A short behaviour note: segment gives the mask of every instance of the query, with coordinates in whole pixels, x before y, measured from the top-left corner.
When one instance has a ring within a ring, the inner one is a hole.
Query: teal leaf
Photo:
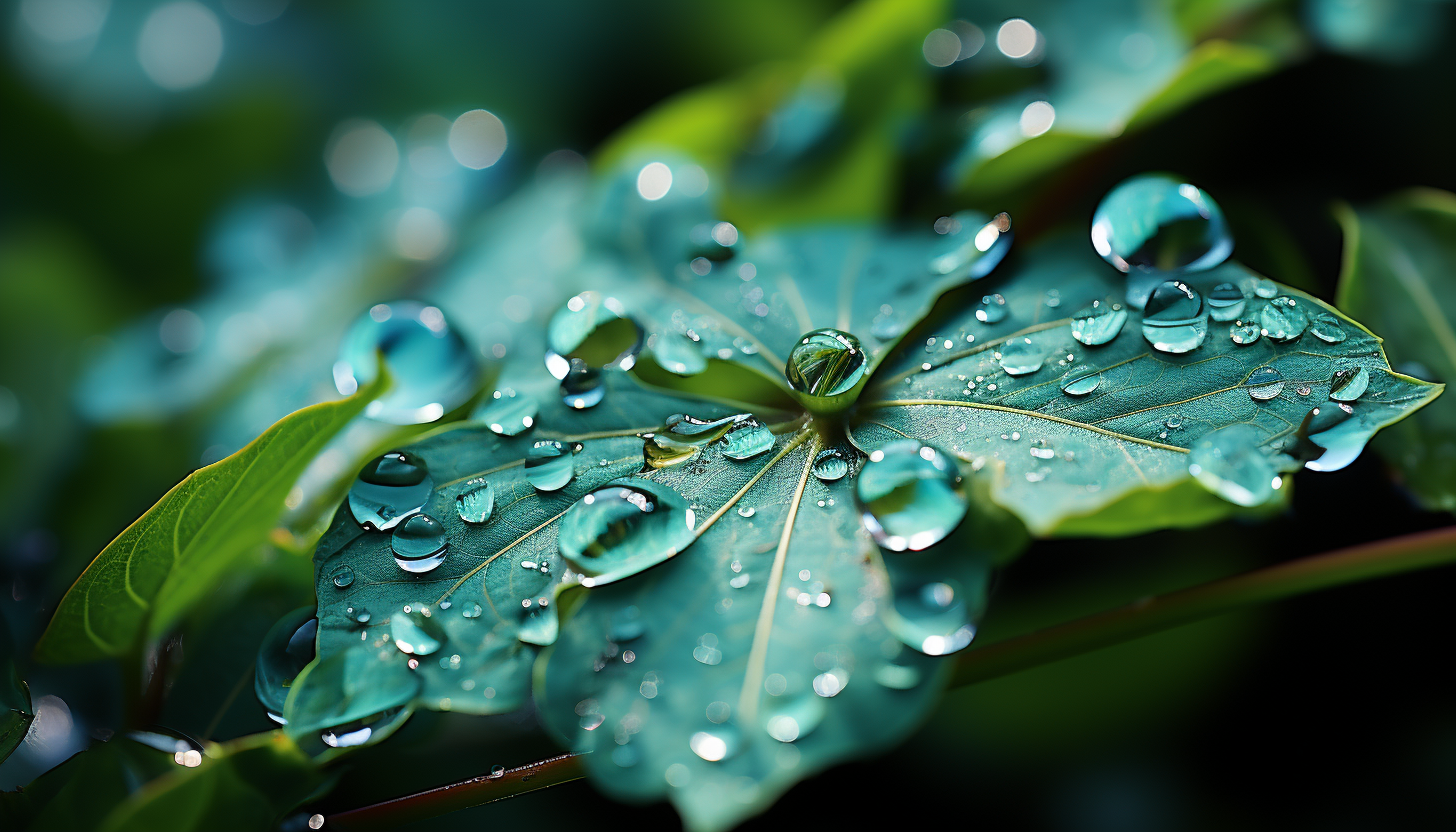
[[[1342,208],[1338,214],[1345,234],[1344,262],[1337,295],[1340,305],[1385,333],[1389,355],[1398,370],[1429,382],[1446,382],[1456,377],[1456,282],[1456,197],[1446,191],[1419,190],[1402,193],[1381,202],[1356,209]],[[1456,399],[1444,397],[1377,437],[1376,447],[1396,467],[1406,485],[1428,508],[1456,511]]]
[[[1100,261],[1084,238],[1051,240],[1027,251],[1019,268],[977,285],[973,294],[1001,294],[1007,315],[990,324],[976,318],[983,305],[958,296],[961,308],[924,325],[925,340],[906,344],[884,364],[860,398],[852,439],[866,452],[907,436],[935,445],[994,477],[992,498],[1020,517],[1035,534],[1122,534],[1205,523],[1233,509],[1189,486],[1189,448],[1216,429],[1239,424],[1250,425],[1273,471],[1326,470],[1347,464],[1376,430],[1411,413],[1433,398],[1441,388],[1390,371],[1378,338],[1318,299],[1271,283],[1233,263],[1184,277],[1205,299],[1218,284],[1231,283],[1243,294],[1242,318],[1258,320],[1265,330],[1285,325],[1283,299],[1290,299],[1310,328],[1281,343],[1266,335],[1244,346],[1230,336],[1240,320],[1205,320],[1206,335],[1198,347],[1180,355],[1153,348],[1143,331],[1143,314],[1125,306],[1125,276]],[[1128,314],[1120,329],[1106,344],[1090,347],[1074,338],[1074,324],[1095,301],[1104,314]],[[1330,394],[1336,371],[1365,369],[1370,384],[1346,415]],[[1308,430],[1315,445],[1306,445],[1300,428],[1316,407],[1325,414]],[[1281,378],[1283,386],[1260,385],[1263,367]],[[1314,333],[1319,325],[1328,337],[1344,339],[1332,344]],[[1325,421],[1337,417],[1338,424],[1321,433]]]
[[[348,399],[311,406],[284,418],[239,452],[191,474],[102,550],[64,596],[37,647],[37,656],[46,661],[77,662],[127,654],[143,640],[166,632],[187,610],[203,599],[239,558],[264,542],[282,510],[286,496],[311,459],[389,384],[387,373],[380,373],[376,381]]]

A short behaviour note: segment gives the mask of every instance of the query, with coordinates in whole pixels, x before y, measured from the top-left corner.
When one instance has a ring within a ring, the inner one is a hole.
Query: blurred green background
[[[328,361],[308,363],[287,333],[254,346],[225,373],[177,371],[195,316],[240,309],[305,332],[319,313],[346,322],[373,302],[422,291],[450,268],[449,259],[370,247],[371,224],[410,201],[428,203],[454,236],[545,169],[582,167],[593,149],[656,103],[691,87],[795,57],[844,4],[832,2],[425,3],[217,0],[195,3],[24,0],[4,4],[0,203],[0,502],[8,511],[0,536],[0,603],[36,700],[49,706],[52,733],[0,765],[0,788],[18,787],[120,719],[114,667],[42,668],[25,658],[64,588],[103,545],[190,470],[233,450],[286,411],[329,394]],[[1456,828],[1456,686],[1448,611],[1456,578],[1449,569],[1340,590],[1188,627],[953,693],[906,746],[805,782],[749,828],[798,823],[858,825],[868,804],[919,824],[949,812],[968,827],[1039,830],[1347,830]],[[981,100],[1032,81],[950,69],[934,75],[929,136],[908,143],[893,218],[923,225],[957,208],[1014,209],[1020,233],[1087,220],[1098,198],[1120,179],[1143,170],[1176,170],[1222,202],[1248,267],[1331,298],[1342,245],[1329,206],[1417,185],[1456,190],[1456,36],[1450,4],[1424,0],[1215,3],[1119,3],[1117,9],[1166,6],[1234,28],[1279,15],[1302,33],[1281,70],[1217,94],[1008,194],[955,189],[941,175],[954,155],[955,124]],[[1118,541],[1041,542],[999,579],[985,635],[1013,632],[1247,568],[1450,522],[1415,508],[1372,452],[1335,475],[1299,479],[1290,512],[1270,522]],[[223,592],[190,631],[163,722],[221,739],[270,727],[246,689],[233,697],[260,636],[283,612],[310,601],[307,558],[277,551],[260,581]],[[529,712],[485,719],[422,713],[388,743],[365,751],[325,806],[344,809],[552,753]],[[431,129],[479,107],[499,117],[508,138],[498,163],[368,197],[349,196],[349,171],[327,164],[345,136],[367,119],[399,141],[400,166],[430,167]],[[670,809],[616,807],[580,782],[450,818],[448,822],[675,825]],[[972,3],[954,9],[987,27],[1018,12],[1014,3]],[[314,258],[336,265],[265,279],[269,261]]]

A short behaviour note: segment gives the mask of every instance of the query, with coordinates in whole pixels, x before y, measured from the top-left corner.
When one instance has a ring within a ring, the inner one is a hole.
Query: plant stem
[[[566,754],[510,769],[499,775],[486,775],[371,805],[326,816],[323,828],[327,830],[384,830],[469,808],[579,779],[584,776],[578,754]]]
[[[1146,597],[1129,605],[1012,638],[964,653],[954,676],[953,687],[984,681],[1129,640],[1246,606],[1277,600],[1355,582],[1449,564],[1456,563],[1456,526],[1383,540],[1297,560],[1164,595]]]

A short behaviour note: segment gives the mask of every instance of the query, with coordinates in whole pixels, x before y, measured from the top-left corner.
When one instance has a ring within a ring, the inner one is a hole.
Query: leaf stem
[[[499,775],[484,775],[417,793],[326,816],[323,828],[330,830],[384,830],[523,794],[576,780],[584,776],[579,754],[565,754],[510,769]]]
[[[964,653],[955,672],[953,687],[980,682],[1091,651],[1246,606],[1282,599],[1364,580],[1456,563],[1456,525],[1440,529],[1392,538],[1300,559],[1163,595],[1146,597],[1129,605],[998,642]]]

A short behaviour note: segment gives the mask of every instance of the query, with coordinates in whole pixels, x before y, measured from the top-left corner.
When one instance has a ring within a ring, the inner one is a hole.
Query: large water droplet
[[[541,491],[556,491],[567,485],[574,476],[574,462],[572,450],[561,442],[553,440],[542,440],[534,443],[528,452],[524,464],[525,476],[532,486]]]
[[[1368,388],[1370,378],[1368,370],[1363,367],[1352,367],[1338,370],[1333,374],[1330,384],[1329,399],[1341,402],[1352,402],[1358,400]]]
[[[666,485],[639,478],[622,478],[591,492],[574,504],[561,521],[558,542],[560,552],[572,567],[584,575],[582,585],[593,586],[608,583],[636,574],[673,556],[694,540],[695,515],[681,495]]]
[[[554,377],[564,381],[571,372],[611,369],[629,370],[633,367],[643,344],[644,332],[616,299],[588,291],[575,296],[553,315],[547,330],[546,366]]]
[[[1268,301],[1260,312],[1261,334],[1274,341],[1285,342],[1297,339],[1304,331],[1308,324],[1308,317],[1293,298],[1286,296],[1280,296]]]
[[[856,492],[866,527],[879,546],[895,551],[922,550],[947,537],[965,516],[968,503],[962,489],[959,476],[950,460],[935,449],[912,440],[904,440],[891,443],[873,452],[858,478]]]
[[[1000,365],[1005,372],[1012,376],[1020,376],[1034,373],[1042,367],[1045,360],[1046,350],[1027,337],[1017,337],[1009,340],[1000,347]]]
[[[348,501],[353,516],[365,529],[386,530],[393,528],[406,517],[422,509],[433,489],[433,482],[422,459],[408,452],[392,451],[374,459],[364,467],[349,492]]]
[[[1355,406],[1343,402],[1331,401],[1312,409],[1302,422],[1297,434],[1304,456],[1311,457],[1305,463],[1306,468],[1317,471],[1333,471],[1346,467],[1360,454],[1371,431],[1360,419],[1355,418]]]
[[[1093,246],[1104,259],[1123,272],[1146,271],[1164,273],[1206,270],[1223,262],[1232,251],[1233,243],[1221,210],[1201,189],[1164,174],[1143,174],[1125,180],[1105,196],[1094,213],[1091,234]]]
[[[1239,320],[1232,324],[1229,330],[1230,338],[1236,345],[1243,346],[1251,345],[1259,339],[1261,332],[1260,324],[1254,322]]]
[[[1206,300],[1211,319],[1220,322],[1232,321],[1238,318],[1243,312],[1247,304],[1246,296],[1234,283],[1224,282],[1215,286],[1209,291]]]
[[[812,471],[816,478],[826,483],[836,481],[842,478],[849,472],[851,463],[851,454],[842,449],[838,448],[829,448],[818,453],[812,466]]]
[[[1285,385],[1282,374],[1275,368],[1271,366],[1263,366],[1253,371],[1245,382],[1245,386],[1252,400],[1263,402],[1277,398],[1282,392]]]
[[[397,611],[391,615],[390,622],[391,637],[397,649],[404,653],[419,656],[431,655],[439,650],[446,638],[443,628],[431,617],[425,615],[419,610]]]
[[[274,721],[282,723],[284,704],[294,679],[314,657],[318,622],[313,607],[305,607],[290,612],[271,627],[259,647],[255,668],[255,694]]]
[[[1082,396],[1090,394],[1100,385],[1102,378],[1100,371],[1093,367],[1084,365],[1072,368],[1062,378],[1061,388],[1064,393],[1071,396]]]
[[[1202,344],[1207,332],[1208,321],[1202,298],[1197,291],[1180,281],[1164,281],[1153,290],[1145,305],[1142,332],[1145,339],[1157,350],[1172,354],[1182,354],[1192,351]]]
[[[487,523],[492,516],[494,505],[494,489],[491,483],[483,478],[466,482],[466,490],[457,496],[457,510],[462,521],[477,525]]]
[[[894,597],[894,615],[887,620],[890,629],[905,644],[928,655],[944,655],[958,651],[969,645],[975,635],[975,627],[971,620],[964,592],[951,583],[932,582],[919,587],[904,589],[897,588]]]
[[[1249,507],[1260,505],[1268,501],[1274,494],[1278,481],[1273,465],[1260,446],[1257,432],[1250,425],[1236,424],[1216,430],[1202,437],[1192,445],[1189,455],[1189,473],[1199,482],[1215,494],[1237,505]]]
[[[995,324],[1007,318],[1008,311],[1006,298],[998,293],[983,296],[979,302],[975,311],[975,316],[978,321],[989,324]]]
[[[391,538],[391,548],[398,566],[408,572],[418,574],[428,572],[438,567],[444,560],[448,551],[448,540],[443,524],[426,514],[414,514],[396,527]]]
[[[827,409],[840,409],[852,403],[852,396],[865,377],[867,364],[866,355],[859,341],[852,334],[833,329],[819,329],[804,335],[793,348],[786,363],[785,374],[791,387],[814,404]]]
[[[365,416],[393,424],[417,424],[435,421],[470,398],[479,383],[479,365],[472,351],[446,321],[442,312],[436,307],[408,301],[376,305],[355,321],[344,337],[333,373],[339,391],[348,396],[374,379],[377,372],[378,354],[382,353],[392,379],[390,390],[366,406]]]
[[[1346,340],[1348,335],[1337,317],[1321,310],[1317,310],[1310,313],[1309,331],[1319,339],[1328,343],[1340,343]]]
[[[508,436],[515,436],[529,429],[535,424],[539,409],[537,401],[529,395],[521,394],[511,388],[504,388],[493,392],[492,396],[479,411],[475,418],[486,425],[495,433]]]
[[[935,275],[963,275],[972,279],[983,277],[1003,259],[1010,246],[1012,238],[1010,215],[1002,212],[987,222],[980,222],[985,217],[971,212],[960,212],[950,218],[949,231],[936,241],[938,253],[929,261],[929,270]]]
[[[770,429],[754,420],[746,420],[723,437],[723,455],[734,460],[746,460],[762,454],[773,447],[775,439]]]
[[[1071,326],[1071,333],[1078,342],[1088,346],[1100,346],[1109,343],[1121,332],[1129,313],[1120,304],[1097,300],[1077,314],[1073,319]]]

